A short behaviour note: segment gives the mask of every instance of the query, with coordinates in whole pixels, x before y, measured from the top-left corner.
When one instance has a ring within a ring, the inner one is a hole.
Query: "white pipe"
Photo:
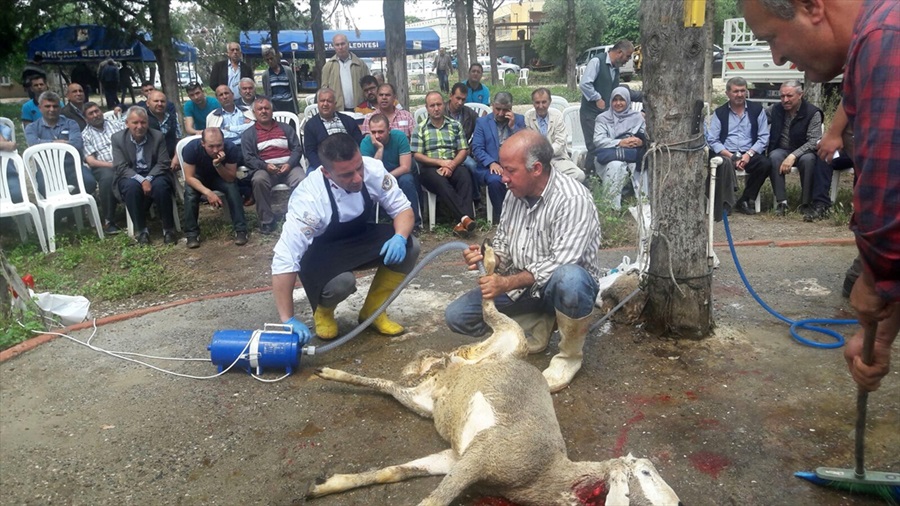
[[[724,163],[724,160],[719,155],[710,159],[710,181],[708,203],[708,246],[707,257],[710,259],[714,258],[713,245],[714,213],[715,197],[715,191],[718,166]]]

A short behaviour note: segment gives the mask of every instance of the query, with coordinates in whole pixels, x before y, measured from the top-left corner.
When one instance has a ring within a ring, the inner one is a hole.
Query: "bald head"
[[[73,104],[79,109],[83,107],[85,101],[85,97],[83,89],[81,85],[77,83],[72,83],[67,86],[66,98],[68,102]]]
[[[549,141],[536,130],[522,130],[509,138],[502,144],[499,154],[500,164],[503,170],[502,175],[502,181],[516,198],[535,197],[542,195],[550,176],[553,148]]]
[[[162,117],[165,113],[167,100],[166,96],[163,92],[156,90],[149,92],[147,102],[147,106],[151,113],[158,117]]]

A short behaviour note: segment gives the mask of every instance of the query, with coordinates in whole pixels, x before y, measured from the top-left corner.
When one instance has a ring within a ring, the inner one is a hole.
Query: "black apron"
[[[314,239],[300,262],[300,278],[313,310],[317,307],[322,291],[327,283],[341,273],[369,267],[380,264],[380,251],[386,241],[392,237],[395,233],[392,225],[375,223],[375,208],[364,182],[361,192],[364,202],[364,210],[359,216],[348,222],[341,223],[338,208],[332,193],[329,179],[323,177],[331,205],[332,219],[324,233]]]

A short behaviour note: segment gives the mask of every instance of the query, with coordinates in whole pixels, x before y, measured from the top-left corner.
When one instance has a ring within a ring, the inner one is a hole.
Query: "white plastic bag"
[[[33,299],[40,308],[57,316],[63,324],[68,325],[79,323],[90,317],[89,307],[90,303],[88,299],[82,296],[74,296],[46,293],[32,294]]]

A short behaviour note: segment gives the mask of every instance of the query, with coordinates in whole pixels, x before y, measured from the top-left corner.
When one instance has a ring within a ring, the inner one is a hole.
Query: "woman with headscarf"
[[[645,150],[644,145],[646,140],[644,119],[641,112],[632,110],[630,89],[620,85],[612,91],[611,108],[596,117],[593,141],[596,149],[596,172],[602,178],[604,190],[616,210],[621,209],[621,191],[630,171],[635,190],[647,193],[647,180],[641,177],[640,162]]]

